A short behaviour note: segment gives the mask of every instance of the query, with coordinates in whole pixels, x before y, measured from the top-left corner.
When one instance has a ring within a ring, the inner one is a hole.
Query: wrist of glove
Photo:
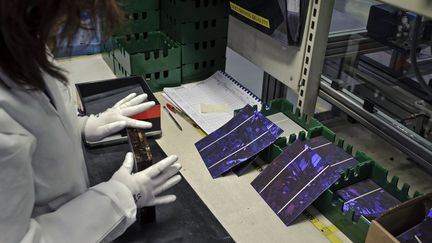
[[[144,94],[137,96],[134,92],[118,102],[111,108],[97,115],[91,115],[85,124],[84,131],[84,135],[87,142],[95,142],[120,131],[127,127],[130,127],[146,129],[151,128],[152,124],[148,122],[133,119],[129,117],[149,109],[155,105],[154,101],[142,103],[147,99],[147,95]]]
[[[134,161],[132,153],[128,153],[125,158],[123,164],[119,170],[115,172],[111,179],[119,182],[125,185],[132,193],[135,197],[137,206],[139,208],[147,206],[151,206],[170,203],[176,200],[176,195],[170,195],[158,196],[163,192],[177,184],[181,179],[181,175],[176,175],[182,167],[177,161],[178,157],[173,155],[166,158],[146,169],[140,172],[133,174],[131,174],[134,163]]]

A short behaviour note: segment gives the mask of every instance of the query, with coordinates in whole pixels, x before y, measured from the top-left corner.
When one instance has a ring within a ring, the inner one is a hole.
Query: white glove
[[[174,174],[177,174],[181,168],[180,164],[176,162],[179,157],[172,155],[166,158],[146,169],[131,175],[131,172],[134,164],[133,153],[128,153],[125,158],[123,164],[117,172],[116,171],[110,180],[115,180],[123,184],[135,195],[137,200],[136,203],[138,208],[170,203],[176,200],[176,195],[167,195],[158,197],[156,196],[165,191],[180,182],[182,176]]]
[[[89,142],[93,142],[98,141],[127,127],[130,127],[146,129],[151,128],[152,124],[148,122],[133,119],[129,117],[149,109],[155,105],[154,101],[142,103],[147,99],[147,94],[142,94],[136,97],[136,93],[132,93],[118,102],[111,108],[97,115],[91,115],[86,122],[84,129],[84,133],[85,139]]]

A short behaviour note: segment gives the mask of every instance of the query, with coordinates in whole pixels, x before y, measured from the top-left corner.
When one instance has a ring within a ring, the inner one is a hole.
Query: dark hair
[[[104,30],[108,33],[120,22],[122,14],[116,0],[0,0],[0,66],[4,73],[21,86],[28,86],[36,89],[43,90],[45,86],[43,76],[44,72],[64,83],[68,82],[63,70],[51,63],[47,54],[47,45],[50,39],[54,35],[69,44],[73,36],[81,28],[91,28],[95,27],[97,17],[103,22]],[[92,26],[81,26],[81,14],[86,11],[90,14],[92,21]],[[56,46],[55,41],[53,47],[55,51]]]

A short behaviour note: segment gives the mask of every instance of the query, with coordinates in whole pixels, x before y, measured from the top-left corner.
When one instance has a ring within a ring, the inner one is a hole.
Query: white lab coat
[[[135,221],[136,207],[130,190],[119,182],[111,181],[88,188],[88,181],[82,148],[81,132],[84,119],[78,119],[72,103],[72,99],[66,87],[52,78],[46,75],[47,88],[56,108],[50,102],[48,98],[42,91],[27,91],[14,84],[0,69],[0,78],[9,88],[0,83],[0,242],[42,242],[46,243],[69,242],[79,243],[109,241],[117,237]]]

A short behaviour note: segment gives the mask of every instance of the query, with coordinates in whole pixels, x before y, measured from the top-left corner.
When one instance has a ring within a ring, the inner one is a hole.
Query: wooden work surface
[[[167,112],[162,109],[162,126],[163,136],[156,141],[168,155],[175,154],[179,156],[179,161],[183,166],[181,173],[195,191],[236,242],[327,242],[327,237],[302,215],[291,226],[287,227],[282,222],[253,188],[249,183],[259,174],[257,170],[251,171],[244,175],[239,177],[231,173],[221,178],[213,179],[204,164],[194,145],[202,136],[194,127],[178,116],[174,115],[184,130],[179,130],[168,116]],[[113,78],[115,77],[99,55],[68,59],[59,61],[60,66],[69,71],[69,78],[72,83],[92,81]],[[307,210],[314,215],[326,226],[332,225],[329,221],[313,208],[311,207]],[[293,122],[291,133],[297,133],[301,131],[300,127]],[[344,242],[351,241],[339,231],[336,236]],[[162,105],[166,103],[159,92],[155,94]]]

